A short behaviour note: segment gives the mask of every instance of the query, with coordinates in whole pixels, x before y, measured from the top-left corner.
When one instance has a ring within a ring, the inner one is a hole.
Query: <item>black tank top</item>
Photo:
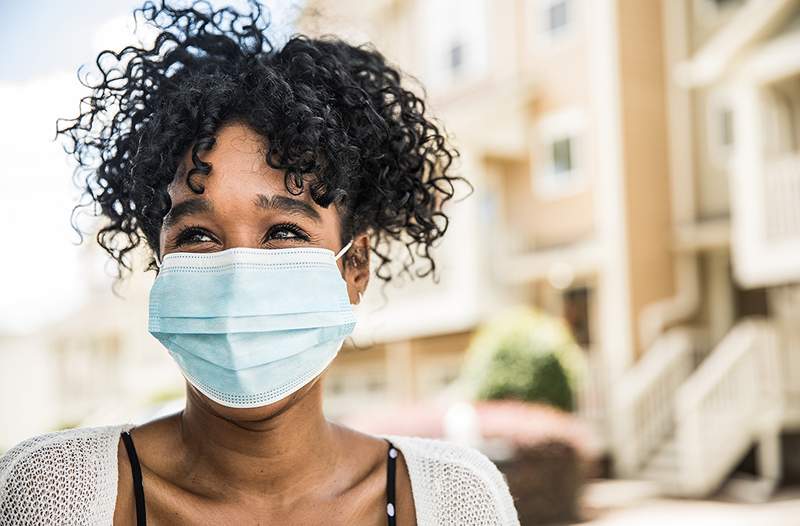
[[[121,434],[131,466],[137,523],[137,526],[146,526],[146,519],[145,502],[141,469],[131,435],[126,431]],[[396,462],[398,451],[388,439],[384,439],[389,446],[387,454],[387,470],[386,493],[387,500],[386,511],[389,526],[395,526],[396,522],[395,493],[395,484]]]

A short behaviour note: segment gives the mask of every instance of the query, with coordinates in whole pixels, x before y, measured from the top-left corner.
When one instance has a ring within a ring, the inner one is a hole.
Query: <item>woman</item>
[[[428,249],[445,233],[448,218],[441,209],[462,179],[449,173],[456,152],[425,112],[422,99],[400,86],[400,75],[376,50],[349,45],[335,38],[318,39],[296,36],[278,50],[265,38],[266,23],[257,3],[249,15],[199,4],[185,10],[149,2],[135,11],[161,31],[152,49],[128,47],[118,53],[102,52],[97,61],[103,74],[78,117],[59,127],[85,176],[86,192],[107,220],[97,239],[123,269],[129,269],[130,251],[144,244],[152,253],[157,276],[150,295],[148,328],[177,362],[187,380],[187,402],[182,412],[144,424],[77,429],[40,436],[19,444],[0,460],[0,524],[419,524],[519,524],[503,475],[487,458],[475,450],[429,439],[367,435],[325,420],[322,410],[321,376],[355,325],[352,309],[368,285],[371,253],[380,259],[376,274],[382,281],[413,269],[414,255],[426,262],[422,277],[436,269]],[[408,260],[395,260],[389,244],[405,244]]]

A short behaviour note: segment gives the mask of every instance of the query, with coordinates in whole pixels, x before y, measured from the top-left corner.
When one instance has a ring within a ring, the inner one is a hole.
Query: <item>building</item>
[[[781,474],[779,434],[797,427],[799,378],[800,174],[798,159],[798,60],[793,53],[800,25],[799,2],[784,0],[513,0],[489,3],[483,0],[385,0],[358,7],[353,2],[310,2],[300,26],[311,33],[339,33],[354,42],[369,41],[426,86],[434,112],[454,134],[463,155],[462,171],[479,191],[454,211],[453,231],[441,246],[443,283],[437,287],[413,284],[395,294],[374,328],[368,316],[359,333],[364,349],[348,349],[331,373],[332,383],[363,367],[394,385],[371,382],[373,392],[410,399],[426,396],[422,386],[434,372],[444,383],[453,376],[469,333],[479,321],[503,306],[523,301],[567,318],[590,360],[593,379],[581,395],[581,412],[603,437],[619,475],[655,479],[668,493],[703,496],[718,487],[754,445],[762,476],[773,485]],[[342,399],[365,400],[370,387],[347,394],[349,381],[337,388]]]
[[[667,97],[660,2],[618,1],[518,0],[502,2],[439,0],[429,1],[387,0],[359,10],[350,2],[310,2],[300,28],[313,33],[338,33],[354,42],[373,41],[386,56],[425,85],[433,111],[454,135],[462,156],[461,172],[476,186],[477,194],[451,208],[453,228],[440,247],[443,283],[435,286],[413,284],[397,292],[382,312],[383,328],[372,328],[368,316],[356,336],[375,344],[352,353],[378,369],[381,361],[392,377],[405,370],[411,379],[402,381],[402,399],[423,397],[422,381],[438,366],[440,379],[455,377],[469,331],[500,308],[517,303],[533,304],[569,321],[592,366],[592,380],[581,395],[581,409],[606,441],[609,436],[606,414],[608,387],[621,378],[647,347],[640,341],[638,321],[652,304],[674,294],[675,270],[670,243],[672,211],[669,170]],[[330,376],[346,375],[344,359]],[[434,332],[437,350],[426,347]],[[437,365],[427,363],[435,353]]]
[[[671,173],[674,202],[672,227],[678,289],[673,302],[645,313],[641,323],[652,349],[626,376],[616,394],[617,461],[621,473],[655,479],[671,492],[683,495],[703,495],[714,490],[754,445],[761,477],[774,486],[782,472],[780,434],[797,431],[800,358],[800,166],[796,161],[800,65],[791,46],[800,41],[800,3],[793,1],[749,0],[685,0],[662,2],[667,69]],[[623,436],[637,437],[625,446]]]

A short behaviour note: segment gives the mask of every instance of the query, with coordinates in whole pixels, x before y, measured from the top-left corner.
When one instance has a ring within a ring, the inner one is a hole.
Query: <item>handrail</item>
[[[632,476],[646,459],[663,441],[670,433],[674,426],[673,397],[678,388],[691,375],[692,365],[693,339],[689,330],[684,328],[676,328],[668,331],[654,342],[652,347],[636,365],[626,373],[613,393],[612,437],[615,450],[616,468],[621,476]]]
[[[764,185],[765,198],[768,205],[765,210],[765,226],[767,237],[776,240],[781,240],[787,238],[793,239],[800,235],[800,209],[797,205],[800,194],[800,155],[789,154],[769,161],[764,174]]]
[[[681,388],[676,399],[676,408],[680,411],[681,407],[686,407],[708,396],[719,384],[739,363],[747,352],[751,351],[758,336],[757,324],[751,320],[739,324],[730,331],[692,376]],[[716,352],[722,348],[726,352]]]
[[[680,473],[680,484],[683,494],[700,496],[710,493],[730,469],[741,457],[765,423],[763,418],[780,418],[776,412],[764,412],[767,394],[780,384],[777,356],[777,344],[774,330],[768,322],[759,320],[746,320],[736,325],[704,361],[694,374],[678,390],[675,400],[675,407]],[[770,397],[770,405],[775,399]]]

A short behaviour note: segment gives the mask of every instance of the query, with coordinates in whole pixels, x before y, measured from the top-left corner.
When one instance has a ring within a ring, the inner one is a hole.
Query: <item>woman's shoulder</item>
[[[112,518],[116,498],[118,441],[121,432],[133,426],[127,425],[79,428],[49,433],[33,437],[17,444],[0,458],[0,521],[3,525],[22,524],[39,524],[107,522]]]
[[[431,523],[442,524],[520,525],[517,514],[505,477],[496,466],[486,455],[475,448],[442,440],[429,438],[385,435],[402,452],[407,464],[418,515],[422,512],[431,519]]]

